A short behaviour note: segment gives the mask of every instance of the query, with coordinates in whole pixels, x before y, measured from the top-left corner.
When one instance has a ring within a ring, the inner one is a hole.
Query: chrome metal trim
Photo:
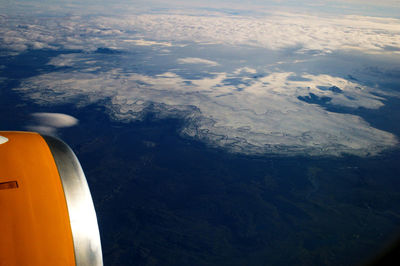
[[[51,151],[58,169],[61,179],[68,208],[73,238],[76,266],[99,266],[103,265],[101,245],[100,237],[95,209],[87,182],[81,166],[76,156],[69,146],[62,141],[56,138],[48,136],[42,136],[47,143]]]

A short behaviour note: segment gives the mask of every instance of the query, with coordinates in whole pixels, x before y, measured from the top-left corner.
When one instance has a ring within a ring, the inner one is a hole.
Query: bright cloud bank
[[[77,72],[69,73],[56,73],[46,74],[26,80],[19,89],[41,104],[51,104],[73,102],[80,105],[103,102],[108,99],[106,104],[114,118],[127,121],[132,120],[140,120],[147,112],[154,112],[160,117],[182,117],[186,122],[180,133],[201,140],[215,146],[222,147],[235,152],[254,154],[284,154],[339,155],[346,153],[364,156],[373,155],[397,144],[396,136],[372,127],[358,116],[331,112],[318,105],[301,100],[311,96],[317,99],[329,99],[329,103],[339,106],[354,108],[361,107],[375,109],[383,105],[382,98],[372,93],[372,89],[344,79],[325,75],[304,75],[301,81],[291,81],[294,73],[276,72],[258,78],[240,77],[248,80],[248,87],[242,88],[224,83],[235,73],[215,73],[214,77],[193,80],[189,83],[175,73],[168,72],[154,76],[124,73],[118,69],[98,74]]]

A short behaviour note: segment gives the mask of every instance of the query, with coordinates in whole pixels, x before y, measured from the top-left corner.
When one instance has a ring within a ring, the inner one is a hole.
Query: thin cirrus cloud
[[[220,65],[217,62],[210,60],[199,58],[188,57],[186,58],[181,58],[177,60],[178,63],[183,64],[202,64],[206,65],[215,66]]]
[[[131,43],[138,46],[154,46],[154,45],[158,46],[162,46],[171,47],[172,45],[171,43],[167,42],[159,42],[147,40],[140,39],[136,40],[132,40],[126,39],[128,40],[122,40],[127,43]]]

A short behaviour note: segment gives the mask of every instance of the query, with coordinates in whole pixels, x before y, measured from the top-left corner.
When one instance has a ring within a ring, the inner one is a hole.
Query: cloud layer
[[[71,73],[56,73],[46,74],[26,80],[19,89],[41,104],[73,102],[81,105],[108,101],[106,105],[114,117],[123,120],[140,120],[147,112],[154,112],[160,117],[180,117],[186,121],[182,134],[204,141],[214,146],[223,147],[236,152],[259,154],[266,153],[285,154],[338,155],[345,153],[361,155],[372,155],[397,144],[397,138],[389,133],[373,128],[358,116],[329,112],[321,106],[319,101],[337,106],[356,108],[361,107],[375,109],[383,105],[383,98],[375,95],[377,90],[340,78],[327,75],[306,75],[294,79],[294,73],[287,72],[274,72],[258,78],[248,75],[243,75],[243,69],[236,70],[231,73],[215,73],[213,77],[192,80],[189,82],[171,71],[154,76],[135,74],[128,74],[116,68],[111,71],[100,73],[83,73],[79,71]],[[229,85],[229,81],[233,78],[242,82]],[[312,98],[316,103],[306,101]]]
[[[246,45],[271,49],[298,48],[298,53],[314,52],[327,53],[337,50],[349,49],[359,50],[370,53],[385,53],[387,47],[394,47],[395,53],[400,53],[400,20],[393,18],[381,18],[361,16],[344,16],[326,17],[285,13],[273,13],[265,16],[233,16],[222,14],[216,16],[173,14],[145,14],[115,17],[89,17],[85,18],[77,16],[58,18],[51,17],[39,18],[15,18],[5,17],[0,32],[1,47],[18,52],[31,48],[35,49],[52,48],[94,50],[98,47],[109,47],[119,49],[129,49],[132,45],[145,46],[164,46],[169,47],[173,44],[195,41],[204,44]]]
[[[210,60],[199,58],[188,57],[186,58],[182,58],[178,59],[178,63],[183,64],[203,64],[213,66],[215,66],[220,65],[217,62]]]

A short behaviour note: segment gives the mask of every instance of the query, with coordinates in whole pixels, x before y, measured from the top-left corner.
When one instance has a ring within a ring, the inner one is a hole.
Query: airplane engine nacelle
[[[68,145],[56,138],[28,132],[0,132],[0,265],[103,265],[100,238],[95,210],[87,182],[78,159]]]

